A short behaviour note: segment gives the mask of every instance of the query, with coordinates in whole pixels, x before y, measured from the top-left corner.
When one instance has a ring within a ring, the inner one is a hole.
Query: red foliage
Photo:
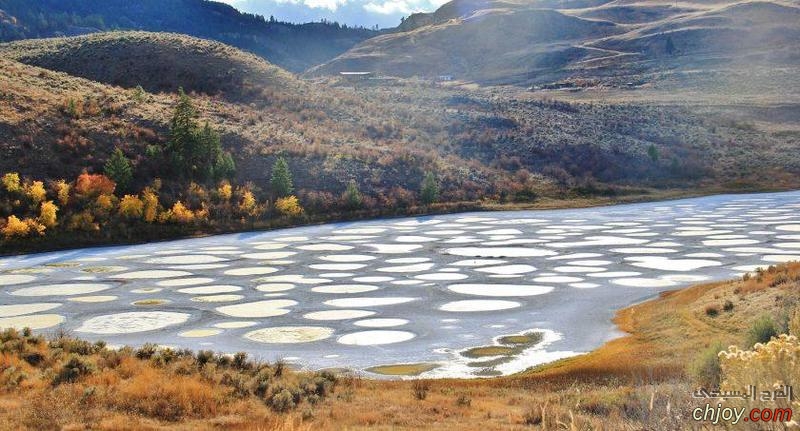
[[[100,174],[94,174],[82,173],[76,180],[75,190],[76,194],[86,197],[92,197],[104,194],[108,195],[113,194],[116,184],[110,179],[104,175]]]

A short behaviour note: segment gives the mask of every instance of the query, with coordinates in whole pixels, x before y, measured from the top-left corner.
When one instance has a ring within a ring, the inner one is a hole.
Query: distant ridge
[[[138,30],[181,33],[220,41],[254,53],[287,70],[298,72],[331,59],[359,42],[378,34],[372,30],[343,26],[336,23],[319,23],[291,24],[241,12],[224,3],[202,0],[35,0],[0,0],[0,41],[61,36],[72,36],[110,30]]]

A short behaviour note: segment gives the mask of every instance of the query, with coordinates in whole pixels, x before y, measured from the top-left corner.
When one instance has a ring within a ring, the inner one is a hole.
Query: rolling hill
[[[433,13],[412,15],[394,33],[375,37],[363,42],[331,61],[308,71],[311,76],[326,75],[351,70],[373,71],[382,74],[406,77],[415,76],[431,78],[440,75],[451,75],[456,79],[487,84],[513,84],[542,85],[588,79],[600,84],[612,86],[660,82],[669,75],[694,71],[701,67],[708,71],[728,73],[756,68],[773,69],[777,66],[797,68],[800,63],[796,48],[800,40],[800,7],[795,3],[771,2],[701,2],[683,3],[677,8],[673,3],[652,1],[632,2],[549,2],[495,1],[486,3],[463,0],[454,0]]]
[[[105,0],[101,2],[89,0],[0,0],[0,41],[10,41],[31,38],[44,38],[60,36],[70,36],[114,30],[137,30],[180,33],[215,40],[250,51],[290,71],[299,72],[328,60],[345,51],[357,43],[378,33],[372,30],[342,26],[337,23],[316,23],[292,24],[240,12],[225,3],[203,0]]]
[[[285,157],[294,178],[293,189],[310,220],[328,220],[340,217],[412,213],[431,209],[420,204],[423,179],[431,172],[438,187],[438,210],[490,207],[494,205],[552,205],[553,201],[573,203],[596,199],[625,199],[724,190],[778,189],[799,186],[800,161],[797,105],[703,105],[613,101],[578,102],[534,97],[530,92],[504,89],[441,86],[418,80],[397,80],[388,85],[353,85],[332,80],[302,80],[255,56],[218,43],[177,34],[132,32],[114,32],[69,38],[43,39],[0,44],[0,174],[18,172],[26,185],[38,180],[51,187],[60,179],[71,181],[83,173],[102,173],[117,148],[132,163],[133,176],[123,193],[140,192],[159,177],[160,203],[166,210],[181,201],[200,211],[219,183],[178,176],[160,156],[170,139],[170,125],[179,99],[175,89],[186,88],[197,111],[197,123],[218,132],[223,151],[230,152],[237,168],[230,179],[236,188],[248,187],[260,203],[275,199],[271,176],[276,158]],[[113,241],[118,237],[163,237],[161,226],[143,223],[133,232],[123,221],[98,236],[91,230],[65,237],[64,243]],[[211,214],[203,232],[253,227]],[[0,218],[21,212],[11,199],[9,208],[0,204]],[[347,193],[353,186],[358,190],[357,212]],[[67,201],[72,215],[79,215],[78,202]],[[31,244],[49,245],[43,240]]]

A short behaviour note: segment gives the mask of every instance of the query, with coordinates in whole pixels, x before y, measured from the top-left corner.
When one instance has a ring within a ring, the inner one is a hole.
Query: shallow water
[[[104,339],[111,345],[148,343],[225,352],[245,351],[264,360],[284,359],[307,368],[345,367],[361,370],[381,364],[433,362],[441,366],[422,375],[431,377],[506,374],[555,359],[586,352],[619,335],[611,321],[615,310],[665,291],[702,281],[730,278],[764,265],[800,259],[800,192],[768,194],[732,195],[588,209],[475,213],[333,224],[267,232],[244,233],[141,245],[85,249],[0,259],[0,326],[30,326],[43,333],[64,329],[84,339]],[[500,337],[534,330],[544,333],[541,343],[488,366],[477,366],[460,353],[471,347],[493,345]]]

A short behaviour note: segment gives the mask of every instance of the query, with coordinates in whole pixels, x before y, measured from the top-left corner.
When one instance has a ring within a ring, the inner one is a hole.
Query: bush
[[[719,353],[725,349],[720,342],[716,342],[700,353],[692,365],[691,372],[697,383],[706,388],[719,388],[721,371]]]
[[[5,174],[0,181],[3,185],[7,192],[12,193],[19,193],[22,189],[20,181],[20,177],[18,173],[14,172],[10,172]]]
[[[57,220],[57,215],[58,207],[51,201],[46,201],[41,203],[40,211],[39,222],[43,225],[48,228],[52,228],[56,226]]]
[[[749,348],[753,347],[756,343],[766,343],[773,337],[778,335],[778,331],[774,321],[769,315],[761,315],[753,324],[749,330],[748,333],[745,345]]]
[[[54,379],[52,384],[57,385],[63,383],[71,383],[76,381],[81,377],[92,373],[94,369],[94,366],[84,359],[79,356],[73,355],[62,367]]]
[[[796,306],[788,324],[790,334],[796,336],[800,337],[800,306]]]
[[[412,386],[412,393],[415,399],[420,400],[426,400],[427,396],[430,386],[427,382],[420,380],[416,380]]]
[[[104,175],[83,173],[76,179],[75,192],[82,197],[87,198],[92,198],[102,194],[110,195],[114,192],[116,185],[114,182]]]
[[[734,307],[734,305],[731,300],[726,300],[723,306],[723,310],[726,312],[730,312],[733,311]]]
[[[705,314],[709,317],[715,317],[719,314],[719,310],[717,306],[713,305],[707,305],[705,309]]]
[[[298,216],[303,213],[303,209],[300,205],[296,196],[289,196],[284,198],[280,198],[276,200],[275,205],[276,210],[283,216],[294,217]]]
[[[132,195],[126,195],[120,200],[119,207],[119,213],[120,215],[129,219],[137,219],[141,218],[144,212],[145,204],[138,196]]]

